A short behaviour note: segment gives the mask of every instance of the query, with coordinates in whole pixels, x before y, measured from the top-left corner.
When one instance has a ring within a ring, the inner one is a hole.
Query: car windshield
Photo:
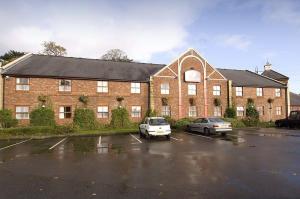
[[[222,123],[224,122],[222,119],[218,118],[209,118],[210,123],[211,122],[215,122]]]
[[[158,119],[150,119],[149,124],[152,125],[168,125],[167,121],[164,119],[160,118]]]

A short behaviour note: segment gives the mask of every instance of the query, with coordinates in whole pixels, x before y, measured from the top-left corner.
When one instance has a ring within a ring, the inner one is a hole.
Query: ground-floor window
[[[59,119],[71,118],[72,116],[71,106],[60,106],[59,111]]]
[[[195,106],[189,106],[189,117],[197,117],[197,107]]]
[[[214,109],[214,116],[217,117],[221,117],[222,115],[222,110],[221,106],[215,106]]]
[[[162,108],[161,115],[164,116],[171,116],[170,106],[162,106]]]
[[[282,113],[282,107],[276,107],[275,111],[276,109],[276,115],[281,115]]]
[[[132,117],[136,117],[137,118],[141,117],[141,106],[132,106],[131,118]]]
[[[259,106],[256,108],[260,116],[263,116],[264,114],[264,106]]]
[[[237,116],[242,117],[244,116],[244,107],[237,107]]]
[[[100,118],[108,118],[109,113],[108,110],[108,106],[98,106],[97,111],[97,117]]]
[[[16,106],[16,119],[29,119],[29,107],[27,106]]]

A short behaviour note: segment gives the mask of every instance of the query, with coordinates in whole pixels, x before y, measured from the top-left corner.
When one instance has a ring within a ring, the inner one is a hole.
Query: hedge
[[[41,107],[40,108],[34,109],[30,114],[30,125],[35,126],[54,126],[55,124],[55,115],[53,110],[49,108],[45,108]]]
[[[79,108],[75,109],[73,121],[75,126],[76,126],[82,129],[93,129],[97,128],[97,124],[95,114],[93,110],[84,108]]]
[[[28,126],[26,127],[20,127],[14,128],[0,129],[0,134],[5,135],[16,136],[35,135],[61,135],[70,134],[75,132],[73,128],[70,126]]]
[[[7,109],[2,109],[4,110],[0,110],[0,126],[3,128],[8,128],[17,126],[18,122],[17,120],[13,118],[13,116],[12,111]]]
[[[129,119],[129,115],[127,109],[123,107],[119,107],[113,110],[112,111],[112,116],[110,124],[111,127],[116,128],[127,128],[131,126],[132,125]]]

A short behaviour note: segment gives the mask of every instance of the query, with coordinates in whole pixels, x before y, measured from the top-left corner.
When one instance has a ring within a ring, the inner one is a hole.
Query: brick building
[[[29,120],[29,112],[40,104],[38,97],[43,95],[48,97],[54,110],[57,123],[62,124],[71,122],[75,108],[82,106],[78,99],[81,95],[88,96],[89,102],[86,106],[94,110],[100,122],[109,123],[111,115],[111,110],[121,105],[129,111],[132,121],[140,122],[150,108],[157,111],[161,115],[168,115],[175,119],[187,117],[195,118],[205,116],[222,116],[226,108],[234,104],[240,117],[245,116],[245,106],[248,98],[253,98],[260,112],[262,120],[278,119],[286,116],[288,109],[288,90],[287,85],[271,78],[248,71],[222,69],[218,69],[209,64],[206,59],[193,49],[189,49],[169,64],[165,65],[144,63],[106,61],[95,59],[88,59],[65,57],[60,57],[28,54],[9,64],[2,71],[0,95],[1,94],[2,107],[12,110],[21,123],[26,124]],[[269,98],[275,99],[270,110],[267,102]]]

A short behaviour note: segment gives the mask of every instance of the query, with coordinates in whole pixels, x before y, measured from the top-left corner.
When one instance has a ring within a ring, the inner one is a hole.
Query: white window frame
[[[265,106],[257,106],[256,108],[260,116],[263,116],[264,114],[264,110],[265,112],[264,107]]]
[[[140,118],[141,116],[141,106],[132,106],[131,109],[131,117],[136,118]]]
[[[162,106],[161,113],[162,116],[171,116],[171,107],[167,105],[166,106]]]
[[[168,96],[170,88],[169,83],[162,83],[161,86],[161,94],[167,94]]]
[[[263,88],[256,88],[256,94],[258,97],[262,97],[263,95]]]
[[[221,94],[221,86],[220,85],[217,85],[213,86],[213,95],[216,96],[220,96]]]
[[[276,88],[275,91],[275,96],[277,97],[281,97],[281,89],[280,88]]]
[[[195,84],[188,84],[188,95],[197,95],[197,85]]]
[[[237,113],[236,111],[238,117],[243,117],[245,115],[245,111],[243,106],[237,106],[236,109]]]
[[[132,82],[131,85],[131,93],[141,93],[141,83]]]
[[[100,93],[108,93],[108,81],[97,81],[97,92]]]
[[[220,106],[214,106],[214,117],[222,117],[222,107]]]
[[[236,87],[236,96],[243,96],[243,87]]]
[[[72,118],[72,107],[70,106],[60,106],[59,109],[59,119],[68,119]],[[66,110],[67,107],[70,107],[70,111],[68,113]],[[65,117],[68,115],[70,115],[70,117]]]
[[[16,90],[19,91],[29,91],[30,88],[29,83],[30,79],[28,78],[16,78]],[[26,80],[28,82],[26,83],[22,83],[22,80]]]
[[[197,107],[195,106],[189,106],[189,117],[197,117]]]
[[[29,118],[29,106],[16,106],[16,119],[21,120],[28,120]]]
[[[97,109],[97,118],[108,118],[109,116],[109,111],[108,106],[98,106]]]
[[[277,106],[276,108],[275,106],[276,115],[278,116],[282,115],[282,107],[281,106]]]
[[[71,80],[61,79],[63,80],[59,80],[59,91],[62,92],[71,92],[72,88],[72,80]],[[63,82],[69,82],[69,85],[62,85]]]

